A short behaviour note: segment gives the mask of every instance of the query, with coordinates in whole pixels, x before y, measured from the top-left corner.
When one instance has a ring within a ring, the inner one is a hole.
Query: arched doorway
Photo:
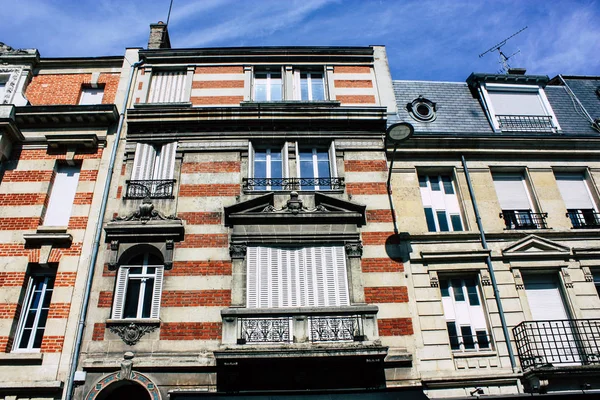
[[[155,384],[146,376],[136,371],[132,371],[128,379],[120,379],[121,372],[116,372],[105,376],[95,384],[85,398],[85,400],[161,400],[160,392]]]
[[[129,381],[120,381],[110,385],[100,392],[96,399],[97,400],[151,400],[150,393],[141,385],[135,382]]]

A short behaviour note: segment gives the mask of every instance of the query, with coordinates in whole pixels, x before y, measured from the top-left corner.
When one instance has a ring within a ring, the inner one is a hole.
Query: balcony
[[[571,221],[573,229],[589,229],[600,228],[600,214],[592,209],[568,209],[566,215]]]
[[[126,180],[126,191],[124,197],[126,199],[142,199],[147,197],[153,199],[169,199],[173,198],[173,190],[176,180],[172,179],[168,179],[164,180]]]
[[[377,338],[376,317],[378,310],[377,306],[347,306],[343,307],[286,308],[270,309],[231,308],[222,311],[223,323],[223,344],[247,345],[254,344],[290,344],[294,343],[355,342],[371,341]]]
[[[538,229],[547,229],[546,219],[548,214],[546,213],[535,213],[528,210],[504,210],[498,216],[504,220],[506,230],[515,230]]]
[[[520,361],[523,370],[533,369],[540,367],[550,367],[560,365],[565,366],[575,366],[600,364],[600,319],[571,320],[525,321],[513,328],[513,332]]]
[[[324,191],[331,190],[342,190],[345,186],[344,178],[340,177],[335,177],[331,178],[243,178],[243,189],[245,192],[260,191],[287,191],[310,190],[320,190]]]
[[[506,132],[547,132],[551,133],[556,131],[551,116],[516,115],[496,115],[497,120],[501,131]]]

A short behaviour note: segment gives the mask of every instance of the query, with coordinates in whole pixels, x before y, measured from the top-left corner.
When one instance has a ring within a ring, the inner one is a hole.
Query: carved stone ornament
[[[4,98],[0,98],[0,104],[9,104],[16,89],[19,78],[22,72],[22,68],[0,68],[0,74],[9,74],[9,77],[5,84]],[[0,54],[3,53],[2,48],[3,43],[0,42]]]
[[[109,326],[110,331],[116,334],[128,345],[132,346],[138,343],[141,338],[147,333],[152,332],[158,328],[158,325],[142,324],[137,324],[133,322],[128,324]]]
[[[432,270],[429,271],[430,282],[430,286],[433,288],[435,288],[439,287],[439,278],[437,272],[438,271]]]
[[[524,284],[521,273],[520,272],[518,269],[513,269],[513,276],[515,281],[516,289],[521,290],[525,289],[524,288]]]
[[[139,221],[143,224],[145,224],[149,221],[154,220],[181,220],[174,215],[166,216],[158,211],[154,210],[154,206],[151,201],[149,197],[145,197],[140,205],[138,210],[127,216],[122,217],[120,216],[115,217],[112,221]]]
[[[130,352],[125,352],[123,357],[124,357],[123,361],[121,361],[121,370],[119,374],[118,375],[118,379],[121,380],[131,380],[132,376],[132,372],[134,353]]]
[[[230,257],[233,259],[241,259],[245,258],[247,249],[247,246],[244,244],[231,244],[230,247]]]
[[[573,288],[573,283],[571,277],[569,273],[568,268],[562,268],[561,270],[563,277],[563,278],[565,285],[566,288]]]
[[[480,271],[481,285],[484,286],[490,286],[491,284],[491,280],[489,272],[487,269],[483,269]]]
[[[585,266],[581,268],[582,269],[584,276],[585,281],[588,282],[593,282],[594,280],[594,278],[590,268]]]
[[[299,193],[293,190],[290,194],[290,199],[287,201],[286,205],[279,209],[275,208],[273,205],[269,205],[264,208],[261,212],[268,213],[272,213],[283,212],[295,214],[299,214],[301,212],[330,212],[324,205],[319,205],[314,208],[309,208],[304,206],[302,201],[299,197]]]
[[[361,257],[363,252],[363,245],[360,243],[347,243],[345,246],[345,250],[348,257]]]
[[[30,52],[29,51],[21,49],[15,49],[8,45],[2,42],[0,42],[0,54],[7,54],[5,53],[14,54],[27,54]]]

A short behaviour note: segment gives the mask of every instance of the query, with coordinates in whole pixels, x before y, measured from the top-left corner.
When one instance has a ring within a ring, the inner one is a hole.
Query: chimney
[[[158,23],[154,24],[150,24],[150,32],[148,44],[148,49],[170,49],[171,47],[167,26],[163,21],[159,21]]]

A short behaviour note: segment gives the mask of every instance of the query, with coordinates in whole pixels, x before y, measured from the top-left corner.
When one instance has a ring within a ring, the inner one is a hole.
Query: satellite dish
[[[401,142],[409,138],[413,135],[414,131],[414,127],[410,124],[405,122],[397,123],[387,128],[386,135],[387,142],[396,145]]]

